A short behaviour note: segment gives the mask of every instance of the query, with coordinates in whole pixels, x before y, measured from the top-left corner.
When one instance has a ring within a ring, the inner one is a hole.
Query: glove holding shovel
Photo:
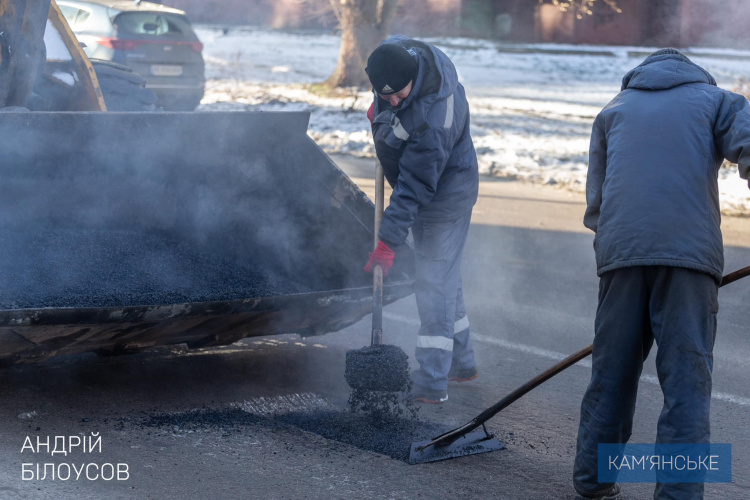
[[[395,253],[387,244],[382,241],[378,241],[375,251],[369,253],[369,259],[364,269],[365,272],[373,272],[374,266],[380,266],[384,277],[387,277],[389,272],[393,265]]]
[[[383,279],[388,273],[393,265],[395,253],[386,243],[377,239],[384,210],[384,177],[381,163],[376,160],[375,229],[374,227],[375,250],[369,254],[369,259],[364,269],[367,272],[373,272],[373,307],[371,345],[361,349],[351,350],[346,353],[346,367],[345,376],[348,384],[353,390],[370,391],[397,392],[407,390],[410,383],[408,357],[398,346],[382,344],[383,327],[382,322],[383,294]]]

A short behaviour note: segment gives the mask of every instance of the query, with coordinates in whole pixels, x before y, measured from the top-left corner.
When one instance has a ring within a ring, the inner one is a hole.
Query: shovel
[[[397,345],[382,345],[383,327],[383,292],[384,274],[381,265],[375,265],[373,271],[373,302],[371,346],[355,350],[351,350],[346,353],[346,362],[345,377],[349,386],[354,390],[396,392],[405,390],[409,386],[408,357]],[[378,237],[384,210],[384,175],[380,161],[376,160],[374,249],[378,245]]]
[[[472,420],[464,425],[441,435],[431,440],[413,443],[410,450],[409,463],[414,464],[436,461],[497,450],[505,447],[486,428],[486,422],[502,410],[538,386],[591,354],[593,348],[592,344],[566,358],[539,375],[530,380],[490,407],[485,410]],[[750,265],[724,276],[719,286],[721,287],[750,275]],[[481,426],[483,431],[474,431]]]

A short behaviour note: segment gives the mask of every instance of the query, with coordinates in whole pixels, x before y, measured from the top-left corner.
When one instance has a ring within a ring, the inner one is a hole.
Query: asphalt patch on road
[[[153,428],[176,432],[211,430],[222,430],[226,434],[239,431],[244,426],[267,424],[267,417],[246,412],[240,408],[231,408],[215,409],[205,408],[185,412],[165,413],[152,414],[134,424],[142,429]]]
[[[315,412],[294,413],[278,416],[276,420],[334,441],[408,462],[409,454],[412,442],[425,440],[447,432],[450,428],[438,424],[403,418],[384,417],[380,415],[365,414],[337,411],[317,411]]]
[[[139,419],[123,419],[123,426],[127,423],[141,429],[157,429],[167,432],[178,433],[208,431],[220,431],[225,437],[253,426],[260,426],[280,429],[292,427],[316,434],[334,442],[344,444],[407,462],[412,442],[433,438],[449,430],[447,426],[411,419],[394,417],[390,415],[354,413],[344,410],[329,410],[299,411],[275,415],[259,415],[248,412],[238,407],[214,409],[207,408],[175,413],[153,413]]]
[[[144,305],[161,305],[193,302],[220,301],[308,292],[313,291],[264,267],[238,263],[175,238],[159,234],[120,230],[92,230],[45,228],[25,228],[0,231],[0,273],[4,278],[0,296],[0,309],[51,308],[121,307]]]

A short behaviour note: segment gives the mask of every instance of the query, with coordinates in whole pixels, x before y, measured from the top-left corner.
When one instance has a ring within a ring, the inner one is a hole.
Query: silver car
[[[203,46],[196,35],[183,11],[148,2],[129,0],[58,0],[57,3],[71,28],[80,42],[85,44],[85,51],[89,58],[102,59],[126,65],[145,78],[147,88],[153,89],[159,99],[158,105],[166,110],[187,111],[193,110],[203,97],[205,85],[204,63],[202,55]]]

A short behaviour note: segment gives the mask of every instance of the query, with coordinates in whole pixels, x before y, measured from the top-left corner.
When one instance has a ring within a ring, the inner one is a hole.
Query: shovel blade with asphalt
[[[493,436],[487,430],[485,425],[487,421],[508,406],[538,386],[591,354],[593,349],[593,343],[563,360],[527,382],[462,426],[436,437],[429,441],[413,443],[410,451],[409,464],[431,462],[502,449],[504,446]],[[719,287],[721,287],[750,275],[750,265],[723,277]],[[472,432],[481,426],[484,431]]]
[[[438,445],[428,446],[432,441],[428,440],[412,443],[410,451],[408,463],[411,464],[424,463],[444,460],[452,458],[489,452],[503,449],[506,446],[501,442],[483,426],[483,430],[470,432],[460,436],[444,445]]]
[[[406,390],[409,385],[409,372],[408,357],[399,346],[382,344],[383,329],[382,320],[384,272],[380,265],[376,265],[373,270],[373,304],[371,345],[361,349],[351,350],[346,353],[346,362],[345,377],[348,385],[354,390],[397,392]],[[378,237],[384,209],[384,176],[382,166],[376,159],[374,249],[378,245]]]

